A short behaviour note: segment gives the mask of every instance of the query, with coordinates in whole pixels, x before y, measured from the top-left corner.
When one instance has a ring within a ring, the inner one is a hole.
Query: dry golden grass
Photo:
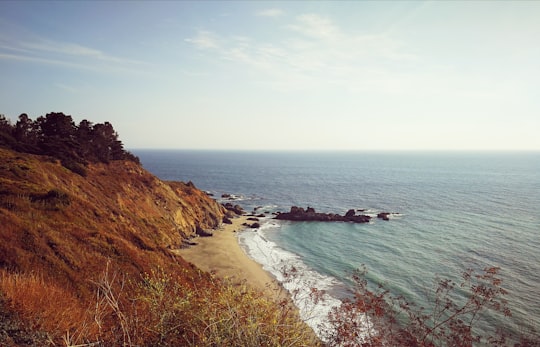
[[[174,275],[158,267],[149,273],[145,273],[135,283],[131,279],[121,278],[107,270],[97,283],[101,307],[99,317],[99,321],[108,323],[102,325],[101,338],[116,344],[154,346],[162,345],[203,346],[315,346],[319,343],[313,336],[312,331],[300,321],[288,304],[279,305],[261,293],[245,286],[240,287],[228,281],[214,278],[201,274],[201,277]],[[135,292],[136,296],[127,300],[129,293]]]
[[[28,155],[0,149],[0,242],[0,267],[21,272],[30,272],[39,268],[45,277],[53,277],[59,282],[77,287],[88,287],[88,277],[97,272],[108,259],[114,260],[119,270],[127,273],[136,274],[149,269],[150,264],[186,263],[177,257],[172,259],[168,250],[180,247],[184,238],[194,232],[197,225],[206,228],[217,227],[223,216],[221,207],[202,192],[182,183],[176,184],[174,190],[132,162],[115,162],[90,166],[86,178],[72,173],[57,162],[47,160],[43,157]],[[195,197],[199,203],[195,204],[187,203]]]
[[[41,275],[34,273],[9,273],[3,270],[0,274],[0,292],[7,298],[12,309],[18,312],[20,317],[24,320],[29,328],[39,331],[45,331],[50,335],[50,339],[58,341],[64,333],[78,330],[84,323],[87,318],[87,310],[73,294],[72,292],[53,283],[48,283]]]
[[[317,346],[318,342],[309,328],[298,319],[294,309],[285,301],[278,305],[265,295],[246,286],[241,286],[200,273],[194,277],[189,270],[173,275],[159,267],[136,278],[125,277],[111,269],[113,263],[109,263],[92,283],[95,289],[93,300],[83,303],[70,292],[36,274],[15,274],[4,271],[0,274],[0,290],[8,301],[11,309],[15,310],[31,329],[46,332],[51,344],[68,346],[81,345],[168,346],[172,345],[199,346]]]

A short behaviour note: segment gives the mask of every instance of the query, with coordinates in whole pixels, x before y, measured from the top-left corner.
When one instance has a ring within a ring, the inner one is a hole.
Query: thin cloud
[[[4,42],[0,42],[0,59],[6,60],[21,61],[60,66],[70,68],[109,72],[113,71],[134,72],[139,71],[139,66],[148,64],[141,61],[114,56],[93,48],[73,43],[56,41],[45,39],[37,39],[30,41],[17,41],[15,42],[4,39]]]
[[[61,42],[49,40],[39,40],[41,41],[29,42],[24,42],[20,43],[20,47],[36,52],[47,52],[70,56],[84,57],[94,59],[118,63],[139,64],[143,64],[143,62],[125,58],[117,57],[107,54],[100,50],[80,45],[75,43]]]
[[[407,52],[405,45],[384,34],[349,33],[343,30],[329,18],[316,14],[304,14],[295,18],[294,22],[282,28],[289,30],[290,35],[279,40],[257,40],[251,37],[243,36],[224,37],[209,31],[199,31],[195,37],[185,40],[197,48],[211,51],[216,57],[255,69],[264,74],[260,80],[271,86],[279,86],[279,90],[296,90],[316,88],[329,85],[340,86],[347,89],[356,88],[382,88],[374,83],[382,76],[393,76],[397,72],[389,70],[386,63],[398,61],[402,64],[416,64],[417,60],[414,54]],[[382,84],[385,89],[395,82]]]
[[[23,55],[0,53],[0,59],[24,62],[30,62],[44,64],[62,66],[72,68],[92,70],[97,70],[91,66],[60,60],[43,58],[39,57],[34,57]]]
[[[297,17],[297,22],[289,26],[289,28],[310,37],[322,39],[332,39],[337,38],[340,34],[340,30],[334,25],[330,19],[321,16],[316,14],[305,14]]]
[[[282,10],[277,8],[270,8],[272,9],[268,9],[262,10],[256,13],[257,16],[266,17],[279,17],[284,15],[286,13]]]
[[[15,47],[11,45],[5,44],[0,43],[0,51],[4,51],[21,52],[27,54],[32,52],[31,50],[22,48],[20,47]]]
[[[207,31],[199,31],[195,37],[185,39],[185,41],[194,45],[198,48],[201,49],[210,49],[217,48],[220,46],[217,38],[214,33]]]
[[[58,53],[70,55],[85,56],[95,57],[100,58],[104,56],[102,52],[98,50],[76,44],[70,43],[56,42],[48,40],[44,40],[40,42],[24,42],[19,45],[33,51],[45,51]]]

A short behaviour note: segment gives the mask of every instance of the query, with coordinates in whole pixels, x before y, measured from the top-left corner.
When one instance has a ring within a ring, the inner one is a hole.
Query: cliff
[[[57,160],[49,157],[26,154],[0,148],[0,268],[21,272],[38,271],[83,292],[89,282],[84,280],[99,271],[108,260],[124,272],[139,273],[156,264],[166,266],[171,262],[182,263],[182,259],[175,257],[170,250],[181,247],[184,240],[194,235],[197,228],[207,229],[219,226],[224,216],[224,208],[190,183],[161,181],[133,161],[112,161],[108,164],[96,163],[88,165],[86,178],[67,169]]]
[[[15,124],[0,114],[0,346],[122,346],[313,345],[313,334],[287,305],[277,305],[263,293],[204,272],[184,260],[177,251],[194,235],[208,235],[205,230],[216,228],[234,214],[188,182],[164,182],[144,170],[137,157],[126,151],[110,123],[96,124],[83,119],[77,126],[70,116],[59,113],[50,113],[33,121],[23,113]]]

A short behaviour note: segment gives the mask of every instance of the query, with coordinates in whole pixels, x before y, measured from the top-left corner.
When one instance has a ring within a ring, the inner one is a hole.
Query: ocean
[[[318,212],[343,214],[350,209],[362,209],[373,216],[378,212],[396,212],[388,222],[375,218],[367,224],[278,221],[269,217],[262,220],[259,230],[239,233],[239,243],[249,255],[280,280],[283,266],[294,266],[300,275],[296,282],[286,284],[289,290],[306,290],[312,285],[327,292],[326,300],[316,305],[298,301],[304,318],[315,329],[325,322],[326,313],[350,294],[352,271],[365,265],[370,285],[382,284],[395,295],[401,295],[421,306],[429,307],[428,293],[432,292],[437,278],[458,279],[468,267],[479,271],[488,266],[499,266],[512,316],[500,322],[501,316],[487,314],[479,328],[504,324],[514,334],[540,328],[540,152],[307,152],[158,150],[134,150],[145,168],[163,180],[192,181],[198,188],[212,193],[219,201],[222,194],[233,194],[235,201],[247,211],[268,212],[288,212],[291,206],[312,207]]]

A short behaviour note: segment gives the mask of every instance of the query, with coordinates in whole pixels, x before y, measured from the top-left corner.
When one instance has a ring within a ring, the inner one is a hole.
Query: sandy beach
[[[247,256],[238,243],[235,232],[255,232],[248,229],[244,231],[245,226],[241,225],[248,220],[246,216],[242,216],[232,219],[233,224],[223,224],[221,228],[213,231],[213,237],[200,237],[192,240],[198,244],[186,249],[179,250],[178,254],[182,256],[185,260],[192,263],[204,271],[213,272],[219,277],[224,278],[229,278],[234,282],[240,283],[244,282],[255,289],[262,290],[268,295],[273,298],[282,298],[284,294],[282,289],[273,276],[264,270],[262,266]]]

